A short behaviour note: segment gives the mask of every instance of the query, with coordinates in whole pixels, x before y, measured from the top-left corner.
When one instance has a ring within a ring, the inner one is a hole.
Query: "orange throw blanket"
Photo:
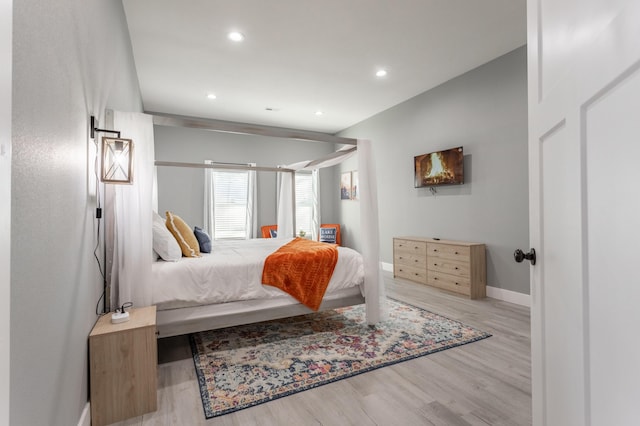
[[[321,302],[334,270],[338,259],[338,251],[336,245],[317,242],[301,238],[295,239],[281,247],[266,258],[263,270],[262,279],[262,284],[276,287],[286,292],[306,306],[315,311],[319,309]]]

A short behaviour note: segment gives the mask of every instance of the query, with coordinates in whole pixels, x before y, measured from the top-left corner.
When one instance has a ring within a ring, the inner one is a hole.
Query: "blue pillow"
[[[336,228],[320,228],[320,242],[331,243],[336,244],[337,236],[337,232]]]
[[[204,253],[211,253],[212,245],[211,239],[209,235],[205,231],[200,228],[196,226],[194,229],[194,233],[197,240],[199,244],[200,251]]]
[[[277,238],[277,230],[272,229],[268,231],[270,232],[270,237],[273,238]]]

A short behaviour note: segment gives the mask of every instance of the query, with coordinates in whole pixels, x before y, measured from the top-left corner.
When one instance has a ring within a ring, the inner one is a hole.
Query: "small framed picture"
[[[351,200],[351,172],[344,172],[341,174],[340,187],[340,200]]]
[[[358,171],[356,170],[357,171],[352,171],[351,176],[351,199],[353,200],[357,200],[359,199],[358,180]]]

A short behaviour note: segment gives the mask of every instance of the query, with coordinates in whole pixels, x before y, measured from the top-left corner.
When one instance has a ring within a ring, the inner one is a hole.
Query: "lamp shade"
[[[103,182],[117,184],[132,184],[133,160],[133,143],[131,139],[127,139],[104,137],[102,139],[102,169],[101,178]]]

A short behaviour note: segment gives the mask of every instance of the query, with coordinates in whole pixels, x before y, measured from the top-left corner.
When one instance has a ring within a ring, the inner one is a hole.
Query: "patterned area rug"
[[[486,338],[491,335],[455,321],[407,304],[389,300],[389,319],[373,327],[366,326],[363,305],[237,327],[190,334],[191,346],[206,418],[212,418],[382,367]]]

